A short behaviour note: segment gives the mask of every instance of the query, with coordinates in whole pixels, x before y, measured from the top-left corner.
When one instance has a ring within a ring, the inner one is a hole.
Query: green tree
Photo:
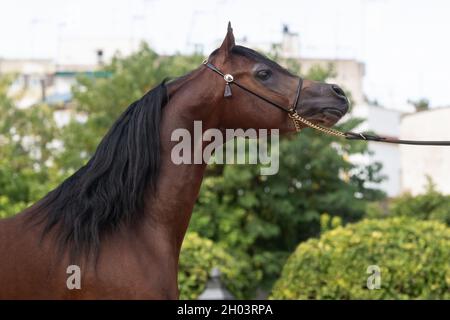
[[[199,294],[203,292],[211,270],[215,267],[219,268],[221,272],[221,279],[226,288],[238,299],[251,298],[256,286],[259,275],[253,271],[250,261],[247,257],[240,255],[233,255],[224,248],[214,243],[210,240],[199,237],[197,233],[187,233],[182,246],[180,257],[178,277],[180,292],[180,299],[196,299]]]
[[[0,77],[0,201],[0,217],[5,217],[17,213],[41,197],[55,185],[58,173],[53,164],[53,151],[52,143],[58,131],[54,121],[52,108],[44,104],[38,104],[25,109],[16,108],[13,100],[6,94],[14,78],[13,75]]]
[[[408,100],[408,103],[412,104],[415,108],[416,112],[424,111],[428,110],[430,106],[430,102],[429,100],[425,98],[420,98],[422,99],[414,100]]]
[[[450,196],[440,193],[436,188],[436,186],[429,177],[424,193],[415,196],[409,193],[404,194],[389,200],[389,201],[371,203],[367,208],[367,216],[373,218],[383,218],[395,216],[401,216],[410,217],[423,220],[438,220],[450,226]]]

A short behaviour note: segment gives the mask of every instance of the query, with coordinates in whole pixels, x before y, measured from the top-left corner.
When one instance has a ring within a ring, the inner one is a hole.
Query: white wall
[[[301,70],[304,75],[312,68],[318,65],[326,69],[329,65],[333,66],[337,76],[334,78],[327,79],[327,83],[335,83],[342,87],[345,91],[350,91],[353,100],[356,105],[360,105],[364,104],[363,81],[365,70],[364,64],[356,60],[334,59],[322,59],[300,58]]]
[[[450,147],[420,146],[409,146],[405,145],[400,147],[401,153],[402,175],[402,190],[417,194],[423,192],[426,184],[426,176],[429,175],[440,191],[450,195]],[[426,111],[404,116],[401,123],[401,138],[413,140],[450,140],[450,107]]]
[[[379,162],[382,164],[381,175],[385,176],[385,180],[379,184],[367,184],[367,186],[377,188],[383,190],[388,196],[392,197],[401,193],[401,171],[400,150],[398,145],[390,144],[386,144],[375,142],[369,142],[368,147],[371,154],[357,157],[352,157],[351,161],[362,164],[367,164],[375,162]],[[391,110],[379,107],[366,105],[359,105],[354,107],[351,116],[366,119],[366,121],[353,131],[372,131],[378,134],[391,137],[398,137],[400,133],[400,112],[395,110]]]
[[[378,188],[386,192],[388,196],[392,197],[398,195],[401,190],[401,172],[400,151],[398,146],[391,144],[385,144],[373,142],[369,142],[369,150],[374,153],[369,157],[371,162],[379,162],[383,164],[382,168],[381,173],[386,178],[379,184],[373,185],[372,187]]]

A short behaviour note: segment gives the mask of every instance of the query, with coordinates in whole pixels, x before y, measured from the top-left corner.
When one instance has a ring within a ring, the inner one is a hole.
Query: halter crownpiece
[[[226,98],[232,97],[231,84],[234,84],[238,87],[277,108],[287,113],[289,117],[293,122],[297,132],[301,131],[301,122],[307,126],[326,134],[350,140],[358,140],[382,142],[398,144],[421,145],[450,146],[450,141],[426,141],[404,140],[390,138],[362,133],[347,132],[343,132],[330,128],[326,128],[313,123],[310,121],[300,116],[297,112],[297,106],[300,101],[300,96],[303,83],[303,79],[299,76],[299,84],[298,84],[294,101],[291,107],[285,107],[255,92],[236,81],[231,74],[225,74],[207,60],[206,58],[202,64],[209,69],[222,76],[226,83],[225,85],[224,96]]]

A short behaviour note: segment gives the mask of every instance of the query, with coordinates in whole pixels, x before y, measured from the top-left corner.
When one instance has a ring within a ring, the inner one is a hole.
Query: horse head
[[[251,49],[236,44],[230,24],[222,45],[211,54],[205,62],[206,66],[216,72],[209,72],[207,83],[209,88],[213,88],[216,93],[214,99],[217,105],[220,105],[220,126],[227,128],[279,129],[281,133],[294,131],[296,128],[288,113],[294,111],[303,118],[315,124],[330,127],[336,123],[349,109],[349,102],[344,92],[338,85],[323,83],[297,77],[275,62],[263,55]],[[223,78],[219,77],[215,73],[219,73]]]

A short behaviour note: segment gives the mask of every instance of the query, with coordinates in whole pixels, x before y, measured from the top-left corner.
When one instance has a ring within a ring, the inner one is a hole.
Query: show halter
[[[450,146],[450,141],[427,141],[407,140],[403,140],[385,137],[373,134],[347,132],[343,132],[330,128],[326,128],[313,123],[310,121],[300,116],[297,112],[296,108],[300,100],[300,96],[303,83],[303,79],[299,76],[299,83],[297,87],[295,98],[292,106],[288,107],[283,106],[255,92],[236,81],[231,74],[225,74],[207,60],[203,60],[203,65],[224,78],[225,82],[224,97],[228,98],[232,96],[231,84],[233,84],[245,91],[253,95],[275,107],[287,113],[293,122],[297,133],[301,130],[300,124],[302,123],[307,126],[326,134],[350,140],[363,140],[397,144],[418,145],[443,146]]]

